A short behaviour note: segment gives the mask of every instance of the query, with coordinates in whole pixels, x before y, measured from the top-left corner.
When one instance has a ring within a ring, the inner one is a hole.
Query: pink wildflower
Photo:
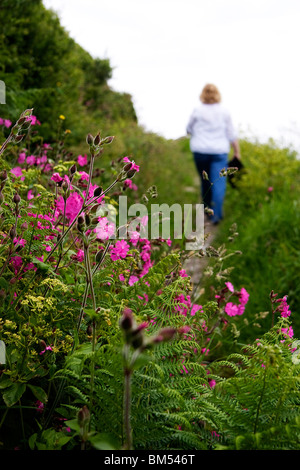
[[[10,120],[6,119],[5,119],[3,123],[6,128],[9,128],[12,124],[12,122]]]
[[[108,240],[111,236],[115,234],[115,224],[111,222],[105,217],[101,217],[97,226],[93,231],[97,234],[97,238],[103,240]]]
[[[291,326],[288,328],[282,328],[281,331],[282,333],[290,338],[293,338],[294,334],[293,329]]]
[[[80,262],[82,262],[84,259],[84,251],[80,249],[79,249],[77,253],[76,254],[76,260]]]
[[[191,309],[191,316],[194,316],[197,311],[201,310],[201,312],[203,312],[203,308],[202,305],[194,304]]]
[[[128,252],[130,247],[126,242],[125,240],[118,240],[115,245],[111,247],[111,258],[113,261],[117,260],[121,258],[126,258]]]
[[[36,162],[36,157],[32,155],[28,156],[26,159],[26,163],[31,166],[33,166]]]
[[[202,348],[201,351],[202,354],[206,354],[204,355],[207,356],[210,350],[207,348]]]
[[[10,170],[12,174],[16,177],[22,177],[23,173],[23,171],[21,167],[16,167]]]
[[[225,306],[225,313],[229,316],[235,316],[239,314],[239,310],[237,305],[233,304],[232,302],[228,302]]]
[[[51,180],[57,183],[62,181],[64,179],[59,175],[60,174],[56,172],[56,173],[53,174],[51,178]]]
[[[229,290],[229,291],[233,293],[234,291],[234,287],[231,282],[225,282],[225,284]]]
[[[77,161],[80,167],[81,166],[86,166],[88,162],[87,159],[87,155],[85,154],[84,156],[80,155],[78,155]]]
[[[184,277],[182,278],[187,277],[188,277],[188,276],[185,269],[181,269],[178,273],[180,277]]]
[[[26,243],[27,243],[25,239],[20,238],[20,239],[15,238],[14,241],[13,239],[14,244],[20,245],[20,246],[24,247]]]
[[[81,176],[80,180],[81,182],[86,181],[90,180],[89,179],[89,177],[88,173],[84,172],[85,171],[80,171],[79,173]]]
[[[39,121],[35,115],[30,115],[32,116],[27,116],[26,119],[27,121],[31,122],[31,125],[41,125],[40,121]]]
[[[240,292],[239,296],[241,305],[245,306],[247,303],[249,299],[249,294],[243,286],[240,291]]]
[[[36,406],[37,411],[41,413],[42,412],[43,412],[45,404],[38,400],[37,399]]]
[[[25,152],[21,152],[19,155],[18,159],[18,163],[21,164],[23,164],[24,163],[26,158],[26,154]]]
[[[34,198],[34,195],[32,190],[30,189],[27,194],[27,199],[30,200]]]
[[[134,246],[136,246],[140,238],[140,236],[139,232],[135,231],[129,233],[130,239],[130,243]]]
[[[291,315],[291,310],[290,312],[289,306],[287,303],[287,296],[285,296],[281,299],[279,299],[276,301],[281,303],[280,304],[277,308],[277,309],[275,310],[280,312],[282,317],[286,318]]]
[[[53,351],[53,350],[51,346],[46,346],[44,350],[39,353],[41,355],[42,355],[47,351]]]
[[[74,192],[69,197],[66,202],[66,218],[71,222],[72,222],[78,213],[82,206],[83,202],[82,198],[81,197],[78,193]],[[63,197],[59,197],[61,198],[57,201],[57,210],[62,214],[63,214],[64,208],[64,202]]]
[[[139,166],[137,165],[127,157],[125,157],[124,156],[123,161],[127,163],[132,163],[132,165],[131,169],[133,169],[137,171],[135,172],[139,172]]]
[[[140,279],[136,276],[132,275],[133,276],[130,276],[128,283],[130,286],[131,286],[139,280]]]
[[[128,188],[133,190],[136,191],[137,191],[138,188],[137,185],[134,184],[131,179],[126,179],[123,184],[124,188],[124,189],[128,187]]]

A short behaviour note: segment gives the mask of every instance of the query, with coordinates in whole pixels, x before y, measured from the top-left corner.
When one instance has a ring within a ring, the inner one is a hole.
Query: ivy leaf
[[[14,404],[18,402],[24,393],[26,389],[26,384],[22,383],[13,383],[12,386],[7,389],[3,392],[3,399],[6,405],[9,407],[13,406]]]

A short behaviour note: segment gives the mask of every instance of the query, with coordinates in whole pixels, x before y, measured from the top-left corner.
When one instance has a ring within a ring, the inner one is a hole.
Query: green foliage
[[[96,238],[91,223],[97,204],[85,202],[81,213],[77,212],[72,223],[62,210],[56,213],[58,196],[67,199],[68,190],[83,197],[87,187],[74,167],[79,153],[86,154],[86,143],[80,144],[88,130],[93,136],[85,171],[104,188],[115,188],[105,199],[118,211],[116,197],[124,191],[123,157],[127,155],[141,167],[135,179],[139,189],[128,194],[132,200],[172,204],[198,203],[198,181],[186,138],[169,141],[139,128],[130,95],[115,92],[106,84],[113,71],[108,60],[94,59],[71,39],[60,25],[56,15],[43,7],[41,1],[3,0],[0,9],[4,21],[0,38],[1,72],[7,87],[7,105],[1,117],[17,119],[24,108],[32,108],[43,125],[27,129],[19,148],[12,130],[0,128],[6,157],[0,160],[1,191],[0,232],[0,339],[6,347],[5,363],[0,365],[0,445],[3,449],[60,450],[120,449],[129,446],[137,450],[226,450],[299,449],[299,376],[298,341],[291,339],[291,325],[299,329],[297,317],[299,288],[296,282],[299,254],[299,162],[288,149],[279,149],[271,142],[267,145],[240,142],[246,171],[237,182],[237,189],[228,188],[225,219],[215,244],[204,252],[211,259],[200,287],[207,288],[204,297],[196,298],[203,291],[195,291],[189,277],[183,277],[181,270],[186,254],[174,243],[171,250],[164,241],[130,243],[126,256],[113,259],[110,255],[110,242]],[[224,307],[231,294],[223,285],[230,280],[239,291],[244,285],[251,296],[243,315],[229,316]],[[269,294],[272,289],[281,294],[290,294],[293,323],[271,310]],[[22,178],[13,176],[9,169],[17,166],[21,151],[36,158],[43,157],[46,140],[48,171],[38,164],[23,164]],[[134,320],[129,333],[121,320],[128,307]],[[113,146],[106,146],[102,157],[103,135],[116,135]],[[50,177],[55,171],[64,177],[64,183],[51,181]],[[149,249],[151,265],[145,270],[144,254]],[[173,331],[167,342],[162,330]]]
[[[299,268],[299,195],[298,190],[300,179],[300,163],[293,152],[288,149],[277,148],[272,142],[262,145],[241,141],[241,148],[245,171],[235,182],[237,187],[233,189],[228,183],[227,195],[225,206],[225,218],[219,229],[214,245],[226,243],[232,252],[239,252],[243,254],[234,260],[230,258],[224,259],[220,265],[218,260],[212,260],[209,266],[217,272],[231,269],[230,274],[231,282],[235,285],[242,285],[251,293],[248,312],[253,316],[254,312],[266,312],[269,308],[268,294],[272,289],[282,295],[288,294],[292,311],[296,313],[299,309],[299,284],[297,280]],[[251,324],[251,328],[243,328],[242,339],[246,341],[251,341],[260,334],[271,326],[270,317],[266,316]],[[300,324],[296,314],[294,322],[294,332],[299,336]],[[250,323],[252,318],[247,317]]]

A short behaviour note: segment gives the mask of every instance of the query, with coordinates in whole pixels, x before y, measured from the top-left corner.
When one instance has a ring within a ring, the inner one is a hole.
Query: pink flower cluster
[[[68,175],[61,176],[57,172],[52,175],[51,180],[55,182],[57,185],[61,185],[64,180],[68,185],[71,192],[70,196],[66,199],[66,218],[71,222],[75,219],[83,205],[83,198],[78,192],[74,191]],[[56,206],[55,217],[57,218],[64,213],[65,202],[63,196],[60,196],[56,202]],[[98,188],[98,185],[92,185],[91,183],[89,190],[88,199],[92,198],[94,194],[95,189]],[[82,184],[88,177],[87,173],[83,172],[80,172],[81,176],[80,183]],[[95,202],[99,203],[103,202],[103,196],[100,196]],[[83,196],[85,197],[86,191],[82,191]]]
[[[290,316],[291,314],[290,308],[288,304],[287,303],[287,296],[283,296],[285,297],[275,300],[276,303],[279,303],[278,307],[275,310],[275,311],[280,313],[282,317],[286,318]]]
[[[240,291],[236,291],[233,286],[231,282],[226,282],[225,285],[226,287],[222,290],[220,295],[216,295],[215,297],[218,301],[219,305],[222,300],[226,302],[224,310],[227,315],[231,317],[244,314],[245,307],[248,302],[249,298],[249,294],[243,286]],[[239,303],[237,304],[230,301],[228,302],[225,298],[225,293],[231,292],[230,297],[233,296],[238,297]]]
[[[175,310],[181,314],[185,316],[186,316],[189,312],[191,316],[195,316],[196,312],[200,310],[201,313],[203,313],[203,309],[202,305],[194,304],[192,305],[190,296],[189,295],[185,296],[184,294],[179,294],[181,295],[176,296],[175,300],[176,302]]]
[[[138,188],[137,185],[134,184],[131,179],[126,179],[124,182],[123,187],[124,189],[128,188],[133,190],[136,191],[137,191]]]
[[[48,162],[47,151],[51,149],[50,145],[45,143],[42,147],[40,154],[36,155],[26,155],[26,149],[20,152],[18,158],[18,162],[19,166],[17,166],[11,169],[11,173],[16,177],[21,177],[22,182],[24,179],[24,173],[26,169],[33,166],[37,167],[46,174],[52,170],[52,165]]]
[[[81,167],[86,166],[88,163],[88,159],[86,153],[84,156],[80,155],[78,155],[77,162]]]
[[[6,119],[0,118],[0,125],[5,127],[8,128],[12,125],[12,122],[8,119]]]

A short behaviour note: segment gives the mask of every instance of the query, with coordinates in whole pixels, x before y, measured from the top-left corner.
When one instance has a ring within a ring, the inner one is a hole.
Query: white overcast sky
[[[215,83],[221,91],[224,105],[229,109],[240,136],[255,137],[262,141],[272,137],[279,143],[292,144],[296,149],[300,150],[300,0],[43,0],[44,5],[56,11],[64,27],[75,40],[94,57],[108,58],[113,68],[113,77],[109,83],[114,90],[131,94],[140,124],[149,130],[171,139],[185,135],[186,124],[194,107],[198,105],[200,91],[207,82]]]

